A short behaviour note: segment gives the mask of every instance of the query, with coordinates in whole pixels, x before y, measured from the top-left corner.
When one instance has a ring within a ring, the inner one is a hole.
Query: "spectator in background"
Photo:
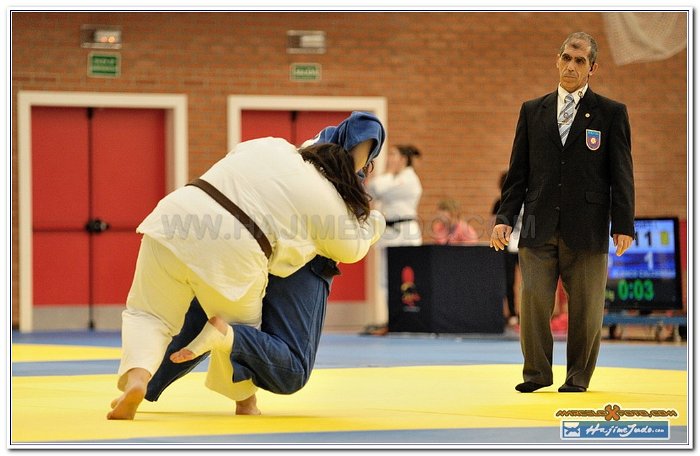
[[[522,207],[520,213],[504,255],[504,260],[506,283],[506,295],[508,311],[508,324],[514,327],[518,322],[518,317],[515,299],[515,279],[518,268],[518,240],[520,235],[521,219],[523,210]],[[500,196],[495,202],[493,208],[492,213],[495,217],[500,207],[501,201]],[[507,170],[501,174],[499,181],[499,192],[501,191],[507,175]]]
[[[432,236],[436,244],[474,244],[478,242],[478,235],[475,229],[464,220],[462,219],[460,205],[455,199],[444,199],[438,203],[438,211],[436,219],[432,222]]]
[[[421,155],[419,149],[409,144],[392,146],[388,151],[386,163],[385,173],[371,179],[367,185],[368,192],[386,219],[386,231],[377,243],[379,284],[384,302],[388,300],[388,269],[386,253],[387,247],[398,246],[417,246],[422,244],[422,234],[417,218],[418,205],[422,194],[422,186],[413,166],[414,160]],[[372,334],[386,334],[386,325],[382,325],[366,328]]]

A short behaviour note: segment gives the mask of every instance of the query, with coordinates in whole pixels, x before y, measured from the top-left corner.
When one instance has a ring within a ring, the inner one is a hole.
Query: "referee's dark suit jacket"
[[[519,243],[523,247],[539,247],[554,235],[557,229],[566,245],[571,249],[602,253],[608,252],[609,236],[614,233],[634,236],[634,192],[629,119],[625,105],[594,93],[589,87],[582,98],[565,144],[561,144],[557,121],[557,91],[522,104],[515,135],[509,170],[503,187],[502,202],[497,215],[497,222],[513,226],[523,203],[525,204]]]

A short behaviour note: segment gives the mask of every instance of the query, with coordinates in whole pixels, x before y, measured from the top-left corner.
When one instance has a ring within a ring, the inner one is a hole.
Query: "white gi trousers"
[[[127,308],[122,314],[122,356],[118,372],[119,378],[118,387],[123,390],[126,379],[124,373],[133,368],[143,368],[153,375],[158,368],[173,336],[179,333],[192,299],[196,295],[208,317],[218,316],[229,322],[234,322],[260,328],[262,311],[262,299],[267,283],[267,271],[262,267],[258,278],[241,298],[233,302],[223,296],[194,273],[167,248],[149,236],[144,234],[139,252],[133,282],[127,298]],[[224,350],[212,350],[206,383],[207,387],[234,400],[245,400],[257,391],[257,387],[249,380],[233,383],[233,372],[230,360],[231,346]]]

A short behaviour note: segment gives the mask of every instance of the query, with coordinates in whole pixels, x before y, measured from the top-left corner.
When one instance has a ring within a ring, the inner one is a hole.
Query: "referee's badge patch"
[[[595,151],[599,149],[601,142],[601,131],[586,129],[586,144],[589,149]]]

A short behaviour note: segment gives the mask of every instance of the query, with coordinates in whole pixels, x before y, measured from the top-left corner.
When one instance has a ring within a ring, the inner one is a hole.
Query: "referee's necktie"
[[[574,111],[574,99],[572,95],[568,94],[565,98],[565,103],[558,117],[558,121],[559,129],[562,145],[566,144],[565,143],[573,121]]]

